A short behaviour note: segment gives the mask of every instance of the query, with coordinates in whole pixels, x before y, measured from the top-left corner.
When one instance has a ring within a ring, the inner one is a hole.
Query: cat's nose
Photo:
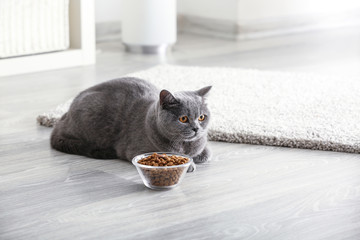
[[[198,128],[192,128],[192,129],[196,134],[199,129],[200,128]]]

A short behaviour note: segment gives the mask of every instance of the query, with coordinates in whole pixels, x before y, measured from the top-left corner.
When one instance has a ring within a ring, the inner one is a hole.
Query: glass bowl
[[[184,177],[190,165],[192,164],[193,160],[192,158],[186,155],[176,153],[166,152],[152,152],[150,153],[146,153],[138,155],[133,158],[132,162],[136,167],[138,171],[145,186],[151,189],[160,190],[170,189],[175,187],[180,184]],[[189,160],[188,162],[180,165],[166,166],[152,166],[140,164],[137,162],[155,153],[160,154],[165,154],[169,156],[178,156],[188,158]]]

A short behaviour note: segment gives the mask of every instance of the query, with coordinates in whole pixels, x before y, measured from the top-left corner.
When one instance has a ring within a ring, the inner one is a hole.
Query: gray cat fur
[[[206,98],[211,86],[206,87],[196,91],[185,91],[172,94],[165,90],[160,91],[152,84],[141,79],[126,77],[105,82],[92,87],[80,93],[74,100],[68,112],[64,114],[55,126],[51,136],[51,146],[55,149],[66,153],[75,154],[101,159],[109,159],[118,158],[130,161],[135,156],[142,153],[158,151],[182,153],[193,157],[195,163],[204,163],[210,158],[210,153],[207,147],[207,129],[210,118],[210,113],[206,105]],[[186,123],[179,122],[179,116],[187,115],[190,120]],[[205,121],[200,122],[197,118],[202,114],[206,115]]]

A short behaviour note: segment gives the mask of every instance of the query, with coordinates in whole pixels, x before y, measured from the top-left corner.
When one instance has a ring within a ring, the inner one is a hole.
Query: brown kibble
[[[154,166],[159,166],[160,164],[167,165],[170,163],[171,163],[174,165],[179,165],[187,163],[190,160],[187,158],[175,155],[169,156],[165,154],[161,154],[154,153],[154,154],[138,161],[139,164]],[[157,165],[154,164],[159,164]]]
[[[180,176],[184,169],[172,168],[165,168],[149,169],[143,168],[142,170],[144,175],[147,179],[151,185],[158,186],[171,186],[178,183]],[[170,167],[187,163],[189,159],[184,157],[173,155],[169,156],[165,154],[159,154],[155,153],[151,155],[138,161],[139,164],[150,166],[162,166],[166,167],[166,166]]]

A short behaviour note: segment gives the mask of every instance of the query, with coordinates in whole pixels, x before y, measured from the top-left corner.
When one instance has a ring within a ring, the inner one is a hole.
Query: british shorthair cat
[[[195,163],[202,163],[210,159],[210,153],[207,147],[207,129],[211,115],[206,103],[206,99],[211,86],[205,87],[196,91],[186,91],[171,93],[166,90],[159,91],[153,84],[138,78],[126,77],[105,82],[89,88],[80,93],[73,101],[68,112],[64,114],[55,126],[51,136],[51,146],[55,149],[66,153],[75,154],[101,159],[110,159],[117,158],[131,161],[133,157],[139,154],[149,152],[173,152],[185,154],[193,157]]]

